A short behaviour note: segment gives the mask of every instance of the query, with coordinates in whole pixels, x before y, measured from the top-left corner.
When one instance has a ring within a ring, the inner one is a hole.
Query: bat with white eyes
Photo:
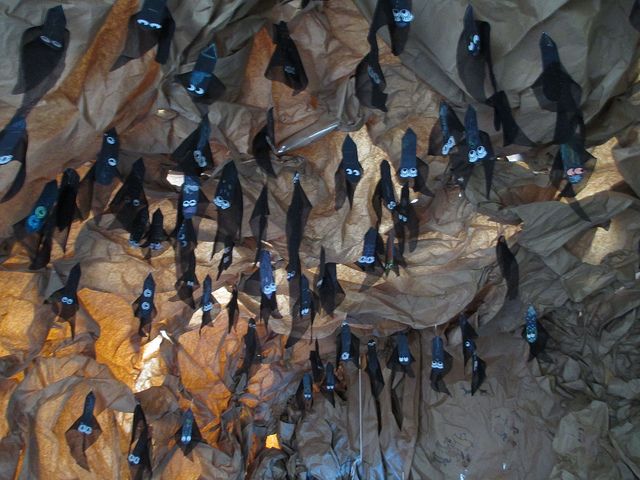
[[[171,155],[172,159],[178,163],[179,169],[183,171],[185,175],[198,176],[214,166],[212,153],[209,141],[211,129],[207,113],[202,118],[198,126],[176,149]]]
[[[363,271],[374,272],[378,266],[383,266],[379,256],[384,255],[384,244],[376,228],[370,227],[365,234],[362,254],[356,263]]]
[[[477,355],[477,348],[474,339],[476,339],[478,335],[473,328],[468,322],[466,315],[461,314],[459,318],[459,323],[462,335],[462,345],[464,361],[466,367],[468,360],[472,360],[472,371],[471,392],[473,396],[480,387],[486,378],[486,363]]]
[[[244,355],[242,364],[234,376],[235,383],[238,385],[243,383],[243,377],[246,377],[245,383],[251,375],[251,367],[256,363],[261,363],[261,358],[260,345],[257,334],[257,327],[254,319],[249,319],[247,331],[244,337]]]
[[[417,246],[417,240],[419,233],[419,223],[417,214],[410,200],[410,197],[408,184],[404,184],[401,190],[401,194],[400,201],[395,210],[394,221],[394,227],[395,235],[398,239],[397,257],[395,257],[395,263],[402,265],[404,262],[402,258],[405,250],[405,244],[408,239],[409,245],[409,251],[414,251]],[[389,249],[387,249],[387,258],[389,258]]]
[[[272,153],[276,151],[276,146],[273,109],[272,107],[267,110],[267,120],[266,124],[255,136],[252,141],[252,154],[254,155],[257,165],[268,175],[275,178],[276,176],[272,163],[271,158]]]
[[[486,132],[479,130],[476,111],[474,107],[469,104],[465,117],[465,129],[467,153],[468,163],[475,164],[482,161],[485,175],[485,195],[489,198],[492,182],[493,173],[495,162],[495,156],[489,135]]]
[[[56,180],[52,180],[46,184],[36,203],[31,210],[28,216],[13,225],[14,236],[28,251],[31,262],[29,269],[36,270],[45,267],[49,262],[51,254],[52,242],[52,238],[55,226],[55,213],[54,209],[58,195],[58,188]]]
[[[278,311],[277,303],[276,286],[271,259],[271,253],[265,249],[261,249],[259,260],[259,268],[250,276],[244,281],[243,289],[247,294],[260,297],[260,319],[267,324],[270,317],[279,318],[283,318]]]
[[[70,32],[66,28],[66,19],[62,5],[58,5],[47,10],[44,24],[27,29],[22,35],[20,49],[20,63],[18,81],[12,93],[17,94],[24,93],[21,111],[27,112],[53,87],[65,69],[65,57],[70,38]]]
[[[214,245],[214,253],[220,250],[220,243],[224,244],[225,250],[228,248],[232,249],[235,241],[240,240],[243,210],[243,199],[242,190],[235,164],[232,160],[223,167],[220,179],[218,183],[213,203],[217,208],[218,213],[217,218],[218,228],[216,234]]]
[[[387,160],[383,160],[380,165],[380,169],[381,177],[374,191],[372,198],[372,206],[376,214],[378,226],[382,220],[382,203],[388,210],[393,212],[397,205],[395,195],[391,174],[390,165]]]
[[[213,74],[218,58],[216,46],[213,43],[201,51],[192,71],[177,76],[178,81],[182,84],[195,103],[210,104],[222,97],[226,90],[226,86]]]
[[[145,242],[139,246],[142,248],[148,249],[145,258],[149,259],[150,258],[158,255],[163,248],[163,244],[167,243],[168,236],[164,229],[163,222],[164,217],[159,207],[153,214],[150,227],[145,238]]]
[[[409,348],[408,339],[406,333],[398,333],[393,335],[394,347],[390,356],[387,362],[387,368],[391,369],[394,372],[401,372],[412,378],[415,376],[411,366],[415,361],[415,359],[411,353]]]
[[[409,182],[413,183],[413,190],[428,196],[435,196],[427,186],[427,181],[429,173],[429,167],[427,163],[418,158],[416,154],[417,150],[417,138],[415,132],[409,127],[402,138],[402,151],[400,168],[397,173],[400,180],[404,182]]]
[[[464,137],[464,127],[451,107],[445,102],[441,102],[439,109],[439,121],[435,123],[431,132],[429,139],[428,155],[437,155],[448,156],[456,146],[460,145]]]
[[[143,282],[143,292],[132,304],[134,314],[140,321],[138,333],[141,337],[149,335],[153,318],[157,315],[157,310],[154,303],[155,290],[156,286],[151,272]]]
[[[56,210],[56,230],[54,235],[65,252],[69,233],[73,222],[78,219],[82,219],[82,210],[87,211],[90,200],[85,196],[79,195],[80,178],[76,171],[68,167],[64,172],[59,189]],[[83,209],[78,205],[83,204]]]
[[[348,134],[342,144],[342,159],[335,174],[335,209],[338,210],[342,207],[346,199],[348,199],[350,208],[352,207],[355,190],[364,173],[362,166],[358,159],[357,146]]]
[[[79,308],[78,304],[77,291],[81,274],[81,268],[78,262],[70,271],[64,287],[53,293],[47,302],[52,304],[53,310],[56,316],[68,322],[71,328],[72,339],[75,338],[75,316]]]
[[[171,14],[166,5],[167,0],[144,0],[142,8],[138,13],[129,18],[127,36],[122,52],[110,70],[116,70],[130,61],[141,57],[147,52],[157,45],[155,60],[162,65],[167,62],[170,51],[170,46],[175,30],[175,23]]]
[[[311,409],[313,405],[313,377],[311,373],[307,372],[303,375],[298,388],[295,394],[298,408],[302,411],[307,411]]]
[[[90,471],[86,453],[87,449],[93,445],[101,434],[101,428],[94,414],[96,398],[93,392],[89,392],[85,398],[82,415],[77,419],[65,433],[65,438],[71,454],[77,463],[85,470]]]
[[[521,334],[523,339],[528,343],[530,348],[529,355],[529,361],[541,354],[545,349],[549,338],[549,334],[540,322],[535,308],[533,305],[529,305],[525,315],[525,325],[523,326]]]
[[[183,416],[181,425],[177,432],[174,434],[174,438],[177,446],[178,446],[185,456],[188,456],[198,443],[206,443],[201,434],[191,409],[188,409]]]
[[[207,275],[204,280],[203,284],[202,295],[201,299],[200,304],[202,311],[202,320],[201,325],[199,330],[200,334],[205,326],[209,325],[213,322],[212,313],[214,306],[218,303],[213,295],[212,290],[212,281],[211,276]]]
[[[293,177],[293,193],[290,205],[287,211],[285,226],[289,259],[287,267],[287,279],[291,280],[297,275],[301,275],[301,267],[299,255],[299,251],[302,241],[305,227],[312,208],[312,206],[305,193],[300,181],[300,176],[297,171]]]
[[[337,356],[336,361],[336,365],[338,365],[342,362],[353,362],[360,369],[359,349],[360,351],[360,342],[359,338],[352,334],[348,323],[344,322],[341,327],[340,332],[336,339],[336,350]]]
[[[444,377],[448,374],[452,367],[453,363],[453,358],[444,348],[444,343],[442,337],[436,335],[432,340],[432,357],[430,379],[431,388],[437,392],[451,395],[444,381]]]
[[[285,348],[289,348],[298,342],[309,328],[311,328],[311,337],[313,337],[313,327],[316,311],[316,306],[319,302],[317,296],[310,288],[309,281],[305,275],[301,274],[289,284],[290,292],[290,297],[295,300],[291,306],[292,327],[286,343]]]
[[[260,194],[256,201],[250,220],[250,226],[252,234],[256,241],[256,252],[254,264],[258,262],[262,248],[263,243],[266,239],[266,234],[268,222],[268,217],[270,214],[268,199],[268,187],[266,183],[262,189]]]
[[[7,201],[12,198],[19,192],[23,185],[26,177],[26,155],[28,144],[28,136],[26,128],[26,118],[18,112],[11,120],[0,133],[0,166],[6,165],[15,160],[20,163],[19,169],[10,187],[2,197],[0,203]]]
[[[331,362],[327,362],[325,369],[324,381],[321,387],[322,394],[330,401],[331,405],[335,407],[335,402],[334,393],[338,391],[336,379],[334,371],[334,367]]]
[[[150,431],[144,413],[139,403],[135,408],[132,428],[132,432],[127,459],[131,474],[132,480],[142,480],[145,476],[151,472],[151,444]]]
[[[308,81],[304,67],[297,48],[293,40],[290,35],[288,27],[284,21],[281,21],[277,24],[273,25],[273,40],[276,47],[265,72],[265,77],[273,81],[277,81],[286,85],[294,91],[294,95],[305,89],[308,85]]]

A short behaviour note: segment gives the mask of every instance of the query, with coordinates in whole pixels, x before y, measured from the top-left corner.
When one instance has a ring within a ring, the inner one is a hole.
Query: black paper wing
[[[14,161],[21,163],[19,169],[11,185],[0,201],[2,203],[12,198],[19,192],[23,185],[26,177],[26,156],[28,144],[28,140],[26,120],[22,114],[16,114],[9,123],[0,133],[0,167]]]
[[[500,236],[497,243],[496,250],[496,254],[501,273],[507,284],[507,299],[514,299],[518,296],[519,282],[519,270],[518,263],[514,255],[509,248],[505,239],[504,236]]]

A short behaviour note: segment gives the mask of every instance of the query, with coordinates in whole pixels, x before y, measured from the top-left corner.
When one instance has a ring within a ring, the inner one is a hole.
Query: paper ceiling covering
[[[2,241],[0,273],[0,478],[363,479],[633,478],[640,476],[639,345],[640,331],[640,185],[638,4],[630,0],[473,0],[471,18],[467,1],[381,1],[385,25],[376,32],[376,1],[188,1],[88,0],[81,2],[1,0],[0,148],[10,144],[15,160],[0,165],[0,237]],[[386,159],[397,204],[402,202],[400,170],[415,165],[426,182],[407,192],[419,227],[417,238],[408,235],[399,272],[368,271],[363,245],[372,226],[386,243],[398,214],[389,211],[381,164]],[[469,144],[469,104],[475,109],[480,142],[497,155],[490,186],[483,167],[468,168],[462,187],[451,172],[453,158],[433,149],[442,101],[457,115]],[[564,113],[584,121],[587,175],[573,196],[560,197],[552,166],[560,144],[557,124]],[[73,205],[70,230],[58,229],[42,267],[19,236],[41,220],[33,206],[64,205],[62,191],[89,197],[93,200],[77,217]],[[543,72],[542,33],[552,38],[579,104],[542,109],[534,85]],[[486,23],[490,25],[491,82],[480,62],[461,66],[458,45],[463,29],[478,28],[478,42],[486,48]],[[317,294],[321,257],[334,268],[345,297],[330,315]],[[522,332],[530,305],[549,338],[545,351],[532,359]],[[441,337],[452,367],[441,379],[450,394],[435,391],[432,373],[434,335]],[[518,290],[509,289],[495,255],[500,235],[517,261]],[[262,253],[257,257],[252,213],[267,185],[268,214]],[[357,148],[359,179],[340,174],[348,134]],[[147,205],[149,227],[163,216],[157,239],[121,227],[141,223]],[[292,314],[306,298],[314,300],[313,326]],[[352,356],[341,359],[343,323],[350,325]],[[183,159],[196,147],[201,160],[185,178]],[[499,108],[516,122],[495,130],[494,117]],[[474,388],[477,360],[484,362],[486,379]],[[264,282],[272,272],[275,296],[264,295]],[[317,349],[323,368],[317,372],[308,358]],[[458,326],[461,312],[478,335]],[[336,189],[345,189],[342,206],[336,209]],[[504,148],[505,128],[517,140]],[[277,433],[277,448],[264,440]]]

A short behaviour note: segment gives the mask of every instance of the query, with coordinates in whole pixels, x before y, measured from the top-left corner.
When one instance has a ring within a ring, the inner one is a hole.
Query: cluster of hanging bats
[[[213,253],[223,249],[217,276],[231,265],[234,245],[240,240],[243,203],[241,183],[233,160],[223,166],[213,201],[207,200],[200,187],[200,175],[213,167],[208,116],[204,115],[199,126],[171,155],[184,174],[175,229],[166,234],[159,208],[150,216],[144,189],[145,166],[142,159],[137,160],[105,211],[114,215],[113,227],[127,230],[130,244],[143,250],[147,259],[160,254],[172,243],[177,256],[177,296],[195,309],[197,222],[211,202],[217,207],[217,229]],[[96,161],[82,181],[74,169],[65,169],[59,186],[55,179],[47,183],[28,216],[14,225],[15,238],[25,246],[31,258],[30,269],[42,269],[49,263],[53,237],[65,248],[72,222],[85,219],[93,209],[97,220],[103,212],[95,210],[94,197],[100,189],[109,197],[114,179],[119,176],[119,140],[115,127],[106,131]],[[390,165],[385,159],[380,165],[380,179],[372,200],[378,223],[365,233],[362,256],[355,262],[363,271],[388,273],[402,265],[406,241],[413,251],[418,235],[418,218],[409,199],[409,189],[432,197],[427,185],[429,166],[416,156],[416,134],[409,128],[402,139],[402,157],[397,175],[402,185],[400,198],[396,200]],[[0,166],[17,160],[22,165],[2,201],[12,198],[21,188],[26,176],[27,111],[54,85],[64,69],[64,57],[70,38],[62,5],[49,9],[43,25],[27,29],[22,36],[19,80],[13,93],[25,93],[23,105],[0,134]],[[542,108],[557,113],[553,143],[559,145],[550,178],[564,197],[575,196],[574,187],[583,182],[591,155],[585,150],[585,125],[580,107],[582,90],[563,67],[554,40],[545,32],[540,40],[543,71],[532,87]],[[323,248],[314,290],[301,270],[299,254],[302,233],[312,207],[302,187],[298,172],[293,177],[293,197],[285,219],[288,256],[287,275],[292,299],[292,330],[285,347],[294,345],[312,324],[317,309],[331,315],[345,297],[336,275],[336,263],[326,262]],[[467,8],[457,49],[457,70],[467,92],[476,101],[494,108],[494,129],[503,131],[504,145],[534,146],[514,121],[506,93],[498,89],[491,58],[489,23],[476,20],[471,6]],[[479,128],[475,107],[468,105],[463,124],[450,106],[443,102],[430,141],[428,154],[450,156],[450,175],[463,190],[476,164],[483,164],[488,197],[496,158],[489,135]],[[405,47],[413,17],[410,0],[378,0],[367,39],[371,49],[355,70],[356,94],[362,105],[386,111],[385,77],[378,61],[377,30],[387,25],[394,55],[399,55]],[[130,18],[126,43],[112,71],[157,46],[155,60],[162,65],[167,61],[175,24],[165,0],[144,0],[142,9]],[[249,223],[257,244],[254,273],[240,282],[243,291],[261,298],[260,319],[266,323],[271,316],[282,318],[276,304],[276,287],[270,252],[263,247],[269,215],[268,190],[265,184],[256,202]],[[276,48],[265,73],[267,78],[284,83],[296,92],[306,89],[308,82],[302,61],[285,22],[278,23],[272,32]],[[209,105],[224,94],[226,86],[213,74],[217,59],[215,43],[201,51],[192,71],[176,77],[196,103]],[[364,174],[354,142],[347,135],[342,146],[342,160],[335,174],[335,210],[353,202],[355,189]],[[88,469],[85,452],[101,432],[94,414],[95,395],[88,393],[82,416],[67,430],[67,440],[78,463]],[[333,403],[336,380],[333,363],[323,364],[317,347],[310,353],[311,371],[303,376],[297,396],[303,405],[310,403],[315,382]],[[128,461],[138,477],[151,469],[149,428],[139,405],[135,412]],[[75,336],[74,316],[79,307],[77,293],[81,272],[79,263],[72,268],[63,287],[48,299],[58,316],[69,322]],[[266,126],[252,139],[252,154],[268,176],[276,177],[271,160],[276,154],[273,109],[268,109]],[[485,363],[477,354],[474,330],[463,313],[459,317],[465,366],[471,359],[473,395],[485,379]],[[155,281],[149,273],[132,308],[140,321],[139,336],[148,336],[155,313]],[[453,363],[441,336],[433,337],[431,383],[435,391],[449,394],[444,378]],[[497,242],[497,260],[508,286],[507,297],[512,299],[518,296],[518,265],[503,236]],[[531,358],[543,350],[548,338],[533,306],[529,306],[522,334],[530,346]],[[337,363],[351,361],[360,367],[359,340],[344,322],[337,338]],[[203,440],[191,410],[187,410],[174,439],[186,455]],[[393,336],[395,347],[388,362],[389,368],[412,375],[412,357],[405,332]],[[368,341],[366,367],[376,399],[384,386],[375,340]],[[259,345],[253,318],[245,337],[245,359],[238,373],[246,373],[259,356]],[[211,312],[216,301],[212,293],[212,278],[207,274],[199,303],[203,313],[201,329],[212,322]],[[385,245],[378,232],[384,207],[391,212],[395,223]],[[238,317],[238,286],[233,287],[228,309],[230,331]],[[630,20],[640,30],[640,2],[636,0]],[[484,86],[487,72],[494,93],[487,97]]]

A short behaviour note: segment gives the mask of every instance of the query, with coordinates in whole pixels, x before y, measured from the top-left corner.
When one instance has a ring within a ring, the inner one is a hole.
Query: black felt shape
[[[265,72],[265,78],[282,83],[294,90],[295,95],[307,87],[308,81],[302,61],[295,43],[291,37],[287,25],[283,20],[273,26],[273,38],[276,48],[272,56]]]

